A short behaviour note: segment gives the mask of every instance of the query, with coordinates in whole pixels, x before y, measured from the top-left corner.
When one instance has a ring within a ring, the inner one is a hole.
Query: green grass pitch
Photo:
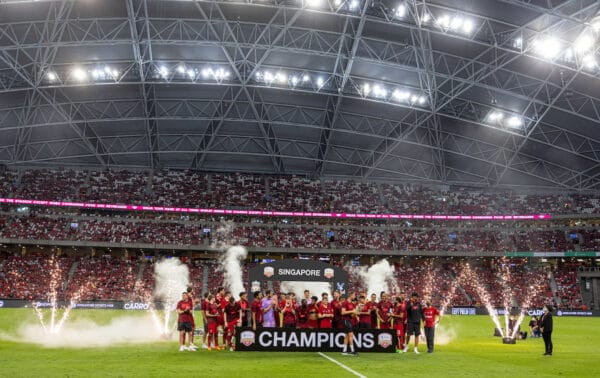
[[[48,348],[15,340],[21,323],[37,321],[31,309],[0,309],[0,377],[71,377],[110,376],[162,377],[177,376],[208,377],[344,377],[352,374],[316,353],[275,353],[212,351],[178,352],[177,341],[161,341],[145,344],[118,345],[100,348]],[[363,353],[358,358],[342,356],[338,352],[326,354],[366,377],[501,377],[506,378],[551,376],[556,377],[600,377],[600,318],[555,318],[554,356],[542,357],[544,347],[541,339],[518,340],[516,345],[503,345],[499,337],[493,337],[493,325],[488,316],[445,316],[441,322],[456,333],[456,337],[446,345],[437,345],[435,354],[377,354]],[[97,310],[79,310],[74,312],[73,319],[91,319],[98,324],[105,324],[117,317],[142,315],[123,311]]]

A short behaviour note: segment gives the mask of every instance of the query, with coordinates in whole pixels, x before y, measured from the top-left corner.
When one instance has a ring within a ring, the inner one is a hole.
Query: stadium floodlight
[[[413,94],[412,96],[411,94],[410,101],[412,103],[417,103],[419,99],[419,96],[415,94]]]
[[[487,118],[489,122],[498,122],[502,120],[503,116],[504,115],[500,112],[496,111],[491,111],[493,112],[490,112]]]
[[[474,23],[470,20],[468,20],[468,19],[464,21],[462,25],[462,30],[465,34],[469,34],[473,31],[474,27]]]
[[[586,52],[592,48],[594,44],[594,39],[591,35],[587,34],[584,34],[579,37],[575,42],[573,46],[575,52],[579,53],[583,53]]]
[[[354,10],[358,9],[359,5],[359,1],[357,0],[351,0],[348,6],[349,10]]]
[[[58,78],[56,74],[56,73],[49,71],[51,72],[47,72],[46,77],[47,80],[51,82],[53,82],[57,80]]]
[[[286,83],[288,79],[287,74],[280,72],[279,71],[276,75],[276,78],[279,83],[282,84]]]
[[[101,79],[105,76],[103,71],[98,69],[94,69],[92,72],[92,77],[97,80]]]
[[[565,51],[564,55],[564,59],[567,61],[572,61],[574,56],[572,48],[567,48]]]
[[[177,72],[181,74],[185,74],[186,72],[186,70],[185,65],[181,64],[177,66]]]
[[[268,84],[272,83],[275,78],[269,71],[265,71],[263,77],[264,77],[264,81]]]
[[[513,41],[513,47],[517,49],[521,49],[523,46],[523,40],[520,36]]]
[[[400,4],[396,10],[395,13],[395,17],[400,18],[404,17],[406,13],[406,7],[404,4]]]
[[[522,126],[523,122],[521,118],[517,116],[513,116],[508,119],[508,126],[512,128],[517,128]]]
[[[78,68],[74,68],[72,72],[73,78],[78,81],[83,81],[87,80],[88,76],[86,71],[81,68],[77,67]]]
[[[111,71],[111,76],[112,74],[113,79],[117,80],[119,78],[120,74],[121,73],[117,70],[115,69]]]
[[[195,71],[192,69],[188,69],[187,71],[187,75],[192,79],[194,79],[196,75]]]
[[[456,17],[453,17],[450,23],[450,29],[454,30],[456,31],[460,29],[464,22],[464,20],[463,18],[459,16],[454,16]]]
[[[428,12],[424,12],[422,18],[422,23],[428,23],[430,21],[431,17],[431,16]]]
[[[443,15],[443,16],[437,19],[436,18],[436,23],[443,28],[447,28],[450,26],[451,22],[450,17],[447,15]]]
[[[296,86],[299,81],[298,77],[294,75],[295,76],[292,76],[290,80],[292,85],[292,86]]]
[[[164,65],[159,67],[158,72],[160,76],[166,79],[168,77],[169,73],[169,69],[165,66]]]
[[[427,101],[427,97],[423,95],[419,97],[418,102],[420,105],[424,105]]]
[[[562,46],[559,40],[553,37],[545,37],[547,38],[540,39],[535,41],[534,46],[536,52],[543,57],[547,59],[553,59],[561,52]]]
[[[334,3],[335,6],[340,6],[342,2],[342,0],[335,0]]]
[[[396,89],[393,93],[392,96],[396,99],[400,101],[404,101],[408,100],[411,96],[411,93],[408,91],[404,90],[400,90]]]
[[[593,54],[591,54],[584,56],[582,59],[582,64],[583,64],[585,68],[592,69],[594,69],[597,65],[596,59],[595,58]]]
[[[208,68],[203,68],[201,72],[203,78],[207,79],[211,76],[212,72],[212,69]],[[263,75],[259,72],[256,74],[258,79],[261,79],[259,78]]]
[[[306,0],[306,3],[309,7],[316,8],[321,6],[321,0]]]
[[[324,84],[325,82],[323,78],[321,77],[320,76],[317,80],[317,84],[320,89]]]
[[[306,82],[310,81],[310,76],[308,74],[304,74],[302,78],[303,83],[304,82]]]
[[[365,83],[363,86],[362,90],[363,94],[365,97],[369,95],[371,91],[371,87],[369,83]]]
[[[387,90],[383,87],[379,85],[375,85],[373,88],[373,92],[374,96],[382,98],[387,96]]]

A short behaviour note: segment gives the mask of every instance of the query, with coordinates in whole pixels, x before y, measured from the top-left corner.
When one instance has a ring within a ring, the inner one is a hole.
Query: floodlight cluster
[[[308,73],[289,73],[283,70],[263,70],[265,71],[260,71],[255,74],[255,78],[256,82],[264,84],[268,86],[287,86],[292,88],[305,87],[315,88],[319,90],[324,87],[327,81],[323,76],[312,76]]]
[[[44,79],[50,83],[55,83],[61,81],[69,81],[78,83],[95,82],[117,81],[122,77],[122,72],[118,69],[107,65],[102,66],[87,67],[77,66],[73,67],[69,70],[65,70],[60,76],[56,71],[48,70],[44,75]]]
[[[435,15],[424,9],[420,14],[414,17],[418,18],[417,23],[421,26],[429,26],[440,29],[444,32],[457,33],[455,34],[470,35],[475,29],[475,22],[471,19],[458,14],[446,13]],[[405,3],[401,3],[393,10],[393,18],[400,20],[404,19],[408,17],[413,17],[409,14],[408,7]]]
[[[417,91],[411,89],[403,88],[388,89],[385,85],[376,83],[363,83],[361,90],[361,95],[365,98],[372,98],[384,100],[388,100],[392,102],[401,103],[405,103],[414,106],[418,106],[425,107],[428,101],[427,96]]]
[[[157,67],[156,72],[156,77],[166,80],[180,80],[201,81],[214,81],[221,82],[230,78],[231,77],[231,73],[229,69],[221,67],[217,67],[207,66],[202,68],[192,67],[183,63],[181,63],[170,67],[164,64]]]
[[[571,43],[560,39],[554,36],[539,36],[531,41],[530,47],[533,52],[542,58],[553,61],[561,61],[565,63],[575,64],[588,71],[594,70],[598,67],[598,63],[595,52],[598,46],[598,41],[600,34],[595,28],[589,28],[584,31]]]
[[[506,127],[513,129],[519,129],[523,127],[524,121],[522,117],[515,115],[506,114],[500,111],[496,110],[492,110],[486,117],[487,122],[494,125],[498,125]]]

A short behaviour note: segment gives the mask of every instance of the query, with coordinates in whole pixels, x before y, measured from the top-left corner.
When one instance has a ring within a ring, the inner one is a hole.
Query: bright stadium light
[[[474,29],[474,25],[472,21],[470,20],[465,20],[463,23],[462,27],[462,31],[466,34],[470,34],[473,30]]]
[[[395,15],[397,18],[401,18],[405,16],[406,14],[406,7],[404,4],[400,4],[396,10],[395,13]]]
[[[587,34],[584,34],[577,39],[573,45],[575,52],[579,53],[583,53],[586,52],[592,48],[594,44],[594,39],[591,35]]]
[[[321,0],[306,0],[306,3],[309,7],[316,8],[321,6]]]
[[[351,0],[348,6],[349,10],[354,10],[358,9],[359,5],[359,1],[357,0]]]
[[[504,115],[500,112],[496,111],[491,111],[493,112],[490,112],[487,118],[489,122],[498,122],[502,120],[503,116]]]
[[[422,23],[428,23],[430,21],[431,17],[430,13],[424,12],[422,18]]]
[[[386,97],[387,95],[387,90],[383,87],[379,85],[375,85],[373,88],[373,93],[375,97]]]
[[[266,83],[268,84],[272,83],[275,78],[269,71],[265,71],[264,75],[263,76]]]
[[[362,90],[363,94],[365,97],[369,95],[371,91],[371,88],[369,83],[365,83],[363,86]]]
[[[298,77],[294,75],[295,76],[292,76],[290,80],[292,84],[292,86],[296,86],[297,85],[299,81]]]
[[[411,103],[415,103],[419,100],[419,96],[415,94],[413,94],[412,96],[411,94],[410,101]]]
[[[324,79],[321,77],[320,76],[317,80],[317,84],[320,89],[324,84]]]
[[[47,80],[51,82],[53,82],[57,80],[58,78],[56,74],[57,73],[51,72],[47,72],[46,77]]]
[[[523,46],[523,40],[520,36],[513,41],[513,47],[517,49],[521,49]]]
[[[437,19],[436,18],[436,23],[443,28],[447,28],[450,26],[451,22],[451,20],[449,16],[447,15],[443,15],[443,16]]]
[[[508,126],[512,128],[517,128],[522,126],[523,122],[521,118],[516,116],[513,116],[508,119]]]
[[[170,71],[169,70],[166,66],[160,66],[158,70],[160,76],[164,78],[167,78],[169,74]]]
[[[340,6],[342,2],[342,0],[335,0],[334,2],[335,6]]]
[[[104,73],[103,71],[98,69],[94,69],[92,72],[92,77],[97,80],[102,79],[104,77]]]
[[[458,16],[454,16],[456,17],[453,17],[450,23],[450,29],[455,30],[455,31],[460,29],[463,24],[464,21],[462,17]]]
[[[286,83],[288,78],[286,73],[279,72],[276,74],[276,78],[279,83],[282,84]]]
[[[187,75],[192,79],[194,79],[196,75],[195,71],[191,69],[187,70]]]
[[[186,71],[185,66],[186,65],[181,64],[177,66],[177,72],[181,74],[185,74]]]
[[[78,68],[73,69],[72,74],[74,79],[78,81],[83,81],[87,80],[87,75],[86,71],[81,68],[77,67]]]
[[[303,83],[304,82],[306,82],[310,81],[310,76],[308,74],[304,74],[302,78]]]
[[[547,59],[553,59],[561,52],[562,46],[559,40],[552,37],[548,37],[543,39],[538,40],[534,43],[534,47],[536,52],[543,57]]]
[[[585,56],[582,59],[582,64],[583,64],[585,68],[592,69],[594,69],[597,65],[596,59],[595,59],[594,55],[590,54]]]
[[[392,96],[396,99],[400,101],[405,101],[409,99],[411,95],[410,92],[409,92],[405,90],[401,90],[395,89],[392,95]]]
[[[422,95],[422,96],[419,97],[418,102],[420,105],[424,105],[427,101],[427,97]]]

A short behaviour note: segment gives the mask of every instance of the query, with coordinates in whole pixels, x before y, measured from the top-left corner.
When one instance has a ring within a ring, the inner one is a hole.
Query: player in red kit
[[[305,329],[308,328],[308,307],[306,299],[302,298],[301,303],[297,306],[296,310],[297,322],[297,328],[301,329]]]
[[[344,324],[344,328],[346,335],[344,341],[343,355],[349,355],[358,356],[354,349],[353,338],[353,319],[356,315],[357,311],[354,300],[355,300],[355,293],[350,293],[348,297],[342,303],[341,311],[342,319]],[[350,349],[350,354],[348,351],[348,346]]]
[[[228,347],[231,352],[234,348],[232,341],[236,326],[241,326],[241,309],[239,303],[237,303],[233,297],[230,297],[228,302],[225,308],[224,315],[225,324],[227,324],[227,332],[226,337],[224,334],[226,344],[225,345],[226,349]]]
[[[219,307],[214,296],[209,294],[206,313],[208,326],[208,338],[207,340],[208,346],[207,348],[209,352],[214,342],[214,349],[219,351],[218,334],[218,327]]]
[[[225,295],[225,289],[222,287],[218,287],[216,294],[214,298],[215,303],[218,307],[219,313],[217,319],[217,327],[221,327],[223,331],[223,340],[225,339],[226,327],[224,321],[223,310],[227,302]]]
[[[317,305],[318,297],[312,295],[311,300],[311,301],[308,305],[308,314],[307,327],[310,329],[314,329],[318,328],[319,323],[318,322],[318,310]]]
[[[209,293],[207,292],[208,293],[204,293],[203,299],[201,303],[201,311],[203,323],[204,332],[203,337],[203,346],[202,346],[205,350],[208,346],[207,347],[208,327],[208,323],[206,315],[206,312],[208,304],[208,299]]]
[[[296,328],[296,308],[295,304],[292,300],[291,294],[288,293],[284,301],[280,302],[281,310],[283,318],[283,328]]]
[[[431,302],[428,301],[425,308],[423,310],[425,320],[424,328],[427,344],[427,353],[433,353],[434,349],[435,326],[440,322],[441,315],[438,309],[431,305]]]
[[[263,313],[261,305],[262,299],[262,294],[259,290],[253,293],[253,301],[251,306],[252,320],[252,327],[255,331],[257,328],[262,326],[263,318]]]
[[[192,324],[192,332],[190,333],[189,348],[192,351],[198,350],[194,343],[195,323],[194,310],[195,305],[200,301],[194,297],[194,295],[192,287],[191,286],[187,288],[188,300],[189,304],[191,308]]]
[[[244,291],[239,293],[239,298],[240,298],[238,302],[240,308],[242,312],[241,325],[242,327],[248,326],[249,315],[250,309],[249,303],[247,299],[247,295]]]
[[[358,327],[360,329],[370,329],[372,325],[371,324],[371,318],[372,302],[366,300],[365,296],[361,295],[359,298],[358,311],[359,318]]]
[[[391,329],[391,322],[392,318],[391,316],[393,305],[389,300],[388,294],[384,293],[381,300],[378,305],[377,310],[377,315],[379,323],[379,329]]]
[[[329,304],[328,297],[324,296],[318,307],[319,328],[324,329],[331,329],[334,315],[334,311],[333,307]]]
[[[398,341],[398,352],[404,352],[405,330],[406,308],[405,302],[401,296],[397,297],[393,309],[392,317],[393,321],[393,325]]]
[[[188,339],[191,340],[190,334],[192,331],[192,326],[193,318],[191,314],[192,309],[189,303],[188,296],[187,292],[182,292],[182,299],[177,303],[176,310],[178,314],[178,326],[177,328],[180,333],[179,342],[180,340],[180,352],[184,351],[189,349],[185,346],[186,338],[186,334],[188,335]],[[194,351],[196,349],[190,349],[190,351]]]

